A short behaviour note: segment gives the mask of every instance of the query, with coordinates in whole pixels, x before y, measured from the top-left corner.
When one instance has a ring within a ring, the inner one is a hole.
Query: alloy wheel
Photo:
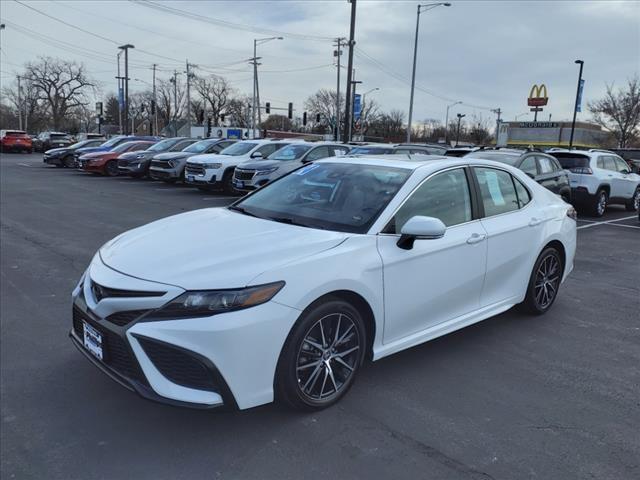
[[[302,343],[297,356],[296,371],[298,386],[302,394],[312,401],[323,401],[338,394],[349,381],[356,367],[360,357],[361,339],[353,319],[345,313],[334,313],[325,316],[316,322],[307,332]]]
[[[544,310],[549,307],[555,298],[557,293],[561,278],[560,279],[561,272],[560,263],[557,255],[550,253],[542,260],[536,274],[534,291],[535,295],[535,300],[539,307]]]
[[[599,216],[603,215],[605,211],[606,207],[607,200],[606,193],[602,192],[598,200],[597,207],[597,212]]]
[[[111,176],[117,176],[119,172],[118,171],[117,163],[114,160],[110,161],[106,164],[106,170],[108,175]]]
[[[640,208],[640,189],[636,190],[633,201],[633,206],[635,210],[639,210]]]

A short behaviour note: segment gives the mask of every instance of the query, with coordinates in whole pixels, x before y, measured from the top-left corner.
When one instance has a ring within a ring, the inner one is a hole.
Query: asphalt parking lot
[[[346,398],[335,407],[315,414],[296,414],[274,405],[238,412],[210,412],[175,408],[145,401],[114,383],[83,358],[67,338],[71,324],[70,293],[95,251],[109,239],[127,229],[182,211],[227,205],[233,198],[184,187],[126,178],[105,178],[42,165],[40,154],[0,156],[1,231],[1,477],[5,479],[244,478],[545,479],[640,479],[640,222],[622,207],[612,207],[603,219],[581,218],[575,270],[563,286],[554,308],[544,317],[532,318],[513,311],[367,366]]]

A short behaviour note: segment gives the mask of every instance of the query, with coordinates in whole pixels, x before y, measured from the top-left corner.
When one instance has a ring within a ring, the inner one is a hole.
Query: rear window
[[[14,137],[22,137],[26,136],[26,133],[22,131],[7,131],[5,134],[5,136]]]
[[[354,154],[360,154],[375,155],[390,154],[394,153],[392,148],[368,147],[356,147],[349,153]]]
[[[569,169],[579,167],[589,167],[589,157],[584,155],[568,153],[560,153],[550,152],[550,154],[556,158],[559,162],[563,169]]]
[[[58,133],[52,133],[50,136],[51,139],[68,139],[69,137],[69,135],[68,134]]]

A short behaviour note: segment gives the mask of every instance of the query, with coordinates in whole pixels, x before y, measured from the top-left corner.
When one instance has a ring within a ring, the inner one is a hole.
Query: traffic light
[[[288,105],[288,119],[290,119],[290,121],[293,117],[293,103],[290,102]]]
[[[316,123],[320,123],[321,119],[321,117],[320,113],[317,113],[316,116]]]
[[[155,115],[156,109],[156,104],[155,100],[151,100],[150,109],[150,113],[153,115]]]
[[[221,114],[220,117],[220,122],[223,123],[224,123],[225,119],[225,114]]]
[[[307,122],[307,112],[304,112],[303,115],[303,126],[306,126]]]
[[[210,115],[207,119],[207,137],[208,139],[211,135],[212,129],[212,119]]]
[[[266,102],[265,105],[265,112],[266,114],[270,114],[270,102]]]
[[[204,122],[204,110],[202,109],[200,109],[198,113],[198,123],[200,123],[200,124]]]

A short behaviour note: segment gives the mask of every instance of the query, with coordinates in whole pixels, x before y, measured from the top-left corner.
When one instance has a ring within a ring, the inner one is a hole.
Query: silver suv
[[[603,215],[608,204],[624,204],[629,212],[639,209],[640,199],[640,175],[631,172],[631,167],[619,156],[610,151],[593,149],[588,151],[580,150],[546,151],[559,161],[563,168],[569,172],[569,177],[572,194],[572,203],[578,207],[586,207],[592,215],[599,217]]]
[[[233,186],[237,191],[246,192],[254,190],[294,170],[307,163],[324,158],[349,154],[349,149],[348,145],[320,142],[295,142],[273,153],[264,160],[243,162],[234,169]]]

